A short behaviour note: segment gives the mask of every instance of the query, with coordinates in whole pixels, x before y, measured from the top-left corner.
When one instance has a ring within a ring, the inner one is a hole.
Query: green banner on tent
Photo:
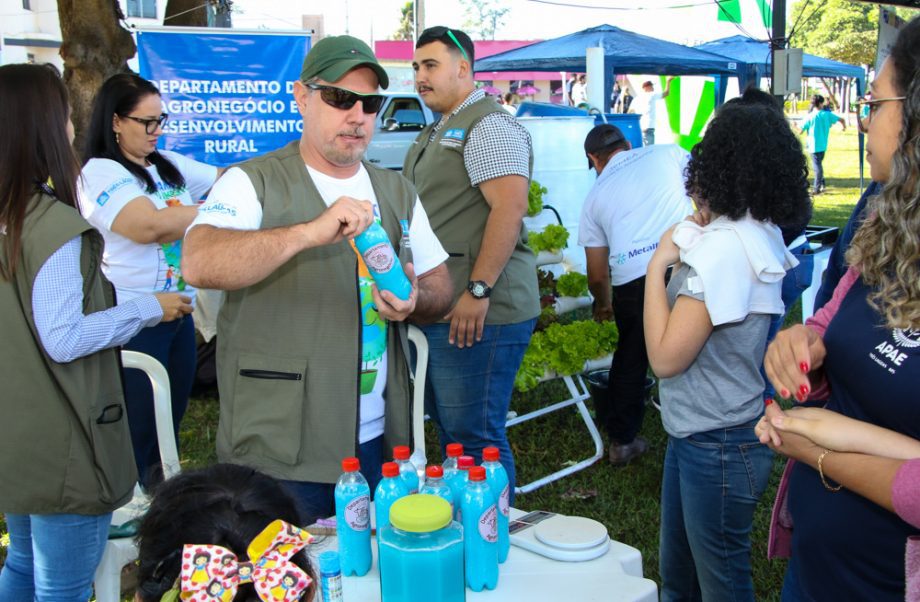
[[[719,11],[717,20],[741,24],[742,20],[741,0],[718,0]],[[763,25],[766,27],[772,27],[772,7],[769,0],[754,0],[757,4]]]

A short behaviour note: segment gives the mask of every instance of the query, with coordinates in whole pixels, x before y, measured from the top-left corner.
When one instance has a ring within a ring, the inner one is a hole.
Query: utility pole
[[[414,41],[416,41],[425,28],[425,0],[414,0],[415,4],[414,11],[413,11],[415,23],[414,24]]]
[[[786,45],[786,0],[774,0],[773,4],[772,19],[771,53],[771,85],[775,89],[777,63],[775,53],[775,51],[784,49]],[[776,95],[780,103],[784,102],[784,95]]]

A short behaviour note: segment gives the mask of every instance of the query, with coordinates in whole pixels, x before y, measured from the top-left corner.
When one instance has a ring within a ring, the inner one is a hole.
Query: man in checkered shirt
[[[463,443],[465,452],[480,462],[483,447],[497,446],[511,484],[509,493],[502,496],[500,507],[511,501],[515,478],[514,464],[504,427],[515,376],[540,311],[534,254],[525,246],[526,232],[523,226],[533,160],[530,136],[524,128],[494,100],[475,88],[473,76],[474,47],[466,33],[440,26],[426,29],[418,39],[413,62],[418,92],[428,107],[442,116],[438,122],[422,131],[407,155],[402,173],[415,184],[431,225],[449,256],[447,264],[454,286],[454,305],[441,322],[423,327],[430,346],[426,407],[438,425],[442,446],[450,442]]]

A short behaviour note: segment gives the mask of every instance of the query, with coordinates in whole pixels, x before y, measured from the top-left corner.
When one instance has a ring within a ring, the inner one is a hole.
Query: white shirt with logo
[[[664,231],[691,213],[692,204],[684,189],[684,170],[690,155],[677,145],[656,145],[617,153],[610,159],[590,191],[583,205],[579,226],[579,245],[583,247],[608,247],[612,286],[618,286],[633,281],[645,275],[648,263]]]
[[[384,431],[384,393],[387,369],[386,343],[387,321],[379,317],[372,303],[371,288],[373,281],[359,254],[355,252],[359,259],[359,285],[362,303],[362,360],[359,443],[364,443],[382,435]],[[189,230],[200,224],[240,230],[258,230],[261,226],[263,211],[250,178],[240,168],[231,168],[217,182]],[[327,207],[343,196],[371,202],[378,222],[380,218],[379,205],[368,173],[362,164],[354,176],[342,179],[332,177],[306,166],[309,175]],[[427,215],[416,196],[409,233],[416,274],[420,276],[446,261],[448,256],[431,228]],[[355,378],[344,370],[340,378]]]
[[[115,286],[119,303],[152,293],[167,292],[180,292],[195,298],[195,289],[183,280],[180,268],[182,245],[181,239],[167,243],[138,243],[111,230],[112,224],[125,206],[138,197],[146,197],[158,209],[181,205],[195,206],[213,184],[217,175],[217,168],[188,158],[170,151],[160,150],[160,154],[175,165],[186,181],[185,187],[177,188],[165,183],[153,165],[146,167],[157,188],[154,193],[147,192],[145,184],[119,163],[111,159],[94,158],[89,160],[82,170],[79,199],[81,214],[103,234],[105,242],[102,268],[105,275]]]

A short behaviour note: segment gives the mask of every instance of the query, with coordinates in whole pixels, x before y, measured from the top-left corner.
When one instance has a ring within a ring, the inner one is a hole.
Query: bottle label
[[[497,513],[495,505],[492,505],[482,513],[478,522],[478,527],[479,533],[483,540],[492,543],[497,542]]]
[[[363,531],[369,529],[370,524],[369,507],[369,495],[363,495],[355,498],[348,502],[345,509],[344,516],[347,526],[355,531]]]
[[[394,257],[392,249],[388,242],[382,242],[371,246],[364,251],[363,256],[366,265],[371,272],[385,273],[391,270],[394,264]]]
[[[504,517],[509,517],[510,511],[510,485],[506,485],[500,494],[498,502],[499,510]]]
[[[340,573],[337,573],[331,576],[323,576],[321,581],[322,583],[322,598],[324,602],[339,602],[343,599],[342,582],[342,578]]]

